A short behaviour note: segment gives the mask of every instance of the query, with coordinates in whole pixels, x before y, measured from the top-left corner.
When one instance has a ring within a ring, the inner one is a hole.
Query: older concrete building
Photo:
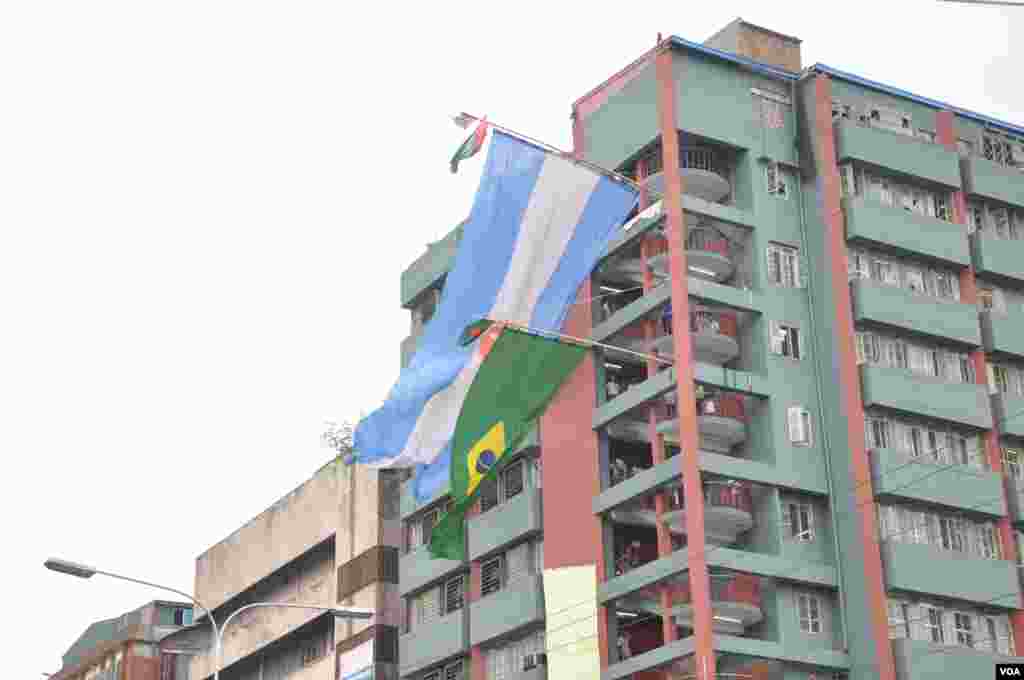
[[[400,538],[397,504],[400,479],[396,472],[368,470],[333,462],[249,522],[196,559],[195,596],[210,609],[219,624],[239,608],[256,601],[370,608],[379,613],[369,621],[335,620],[330,614],[313,610],[266,607],[251,609],[235,617],[224,632],[221,678],[225,680],[333,680],[337,677],[373,677],[379,680],[395,676],[400,601],[397,589],[397,549]],[[207,618],[198,616],[195,625],[165,639],[161,646],[161,680],[203,680],[213,675],[212,633]]]
[[[90,625],[63,656],[61,669],[50,677],[54,680],[159,680],[158,640],[192,623],[192,604],[157,600],[115,618],[98,621]]]

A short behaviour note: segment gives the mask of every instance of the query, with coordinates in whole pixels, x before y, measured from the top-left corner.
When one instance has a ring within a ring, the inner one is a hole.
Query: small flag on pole
[[[485,116],[480,122],[476,129],[463,143],[455,153],[450,161],[450,165],[452,174],[457,173],[458,165],[461,161],[469,158],[478,153],[483,146],[487,131],[488,125]]]

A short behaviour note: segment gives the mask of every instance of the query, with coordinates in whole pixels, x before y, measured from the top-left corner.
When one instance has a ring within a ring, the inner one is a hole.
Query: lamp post
[[[219,680],[222,651],[222,635],[228,624],[234,617],[243,611],[257,607],[282,607],[318,610],[331,613],[336,617],[354,619],[371,619],[374,614],[373,610],[365,609],[347,609],[307,604],[264,602],[251,603],[243,606],[228,615],[222,626],[218,627],[212,613],[194,597],[182,591],[166,586],[102,570],[89,566],[57,558],[49,558],[44,563],[45,567],[53,571],[82,578],[89,578],[97,574],[131,582],[174,593],[186,598],[198,607],[209,619],[214,636],[215,652],[214,680]]]

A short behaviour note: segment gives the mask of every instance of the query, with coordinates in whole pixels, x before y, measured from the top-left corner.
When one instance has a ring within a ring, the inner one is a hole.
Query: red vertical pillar
[[[607,580],[601,521],[592,511],[593,497],[601,492],[598,438],[592,427],[596,396],[596,367],[593,353],[588,353],[575,371],[566,381],[540,418],[540,429],[543,487],[550,492],[545,494],[543,508],[545,578],[552,571],[570,567],[593,566],[598,584]],[[576,303],[571,309],[562,329],[566,334],[586,338],[592,330],[592,284],[589,277],[579,289]],[[606,669],[609,663],[609,647],[606,606],[597,606],[597,627],[601,669]]]
[[[875,505],[870,463],[866,448],[863,401],[855,348],[853,319],[846,263],[846,248],[845,225],[841,205],[841,183],[837,162],[832,110],[831,83],[827,76],[818,74],[810,85],[815,90],[811,114],[815,144],[814,154],[818,161],[821,210],[825,228],[825,250],[833,305],[836,311],[835,346],[837,353],[842,406],[847,424],[846,436],[851,454],[849,468],[854,486],[854,506],[857,510],[859,539],[863,547],[863,573],[866,596],[870,604],[868,621],[875,646],[876,662],[880,680],[895,680],[896,675],[887,617],[887,597],[876,527]]]
[[[699,441],[690,340],[688,329],[689,310],[687,264],[684,247],[686,228],[682,207],[682,182],[676,105],[677,101],[671,46],[666,45],[656,55],[657,102],[662,148],[663,169],[666,185],[663,202],[668,234],[675,378],[677,382],[677,405],[679,424],[683,489],[685,497],[689,579],[693,610],[696,666],[699,680],[714,680],[716,676],[716,661],[713,646],[713,623],[705,544],[704,503],[698,457]]]
[[[986,461],[990,468],[1003,478],[1004,500],[1007,489],[1007,482],[1003,471],[1000,444],[1001,429],[998,421],[983,436]],[[958,152],[953,113],[947,110],[938,112],[936,116],[937,141],[951,151]],[[998,521],[999,532],[1004,559],[1016,561],[1018,552],[1015,535],[1009,518],[1005,516]],[[960,278],[961,302],[965,304],[978,305],[978,288],[973,265],[962,270]],[[977,384],[987,385],[987,361],[983,348],[972,352],[971,357]],[[968,221],[965,193],[961,190],[953,193],[953,214],[954,222],[964,226],[965,230]],[[1014,610],[1010,616],[1015,640],[1024,641],[1024,610]]]

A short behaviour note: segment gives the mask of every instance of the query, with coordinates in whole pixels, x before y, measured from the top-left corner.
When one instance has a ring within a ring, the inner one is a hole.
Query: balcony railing
[[[688,169],[693,169],[702,170],[719,174],[724,174],[718,164],[713,150],[706,148],[683,148],[680,153],[680,167]]]
[[[704,485],[703,493],[705,506],[710,507],[731,508],[752,514],[753,505],[750,485],[730,482],[710,482]],[[669,493],[667,511],[673,511],[685,510],[685,497],[682,487],[677,487]]]
[[[761,581],[759,576],[743,573],[732,574],[711,574],[710,583],[711,601],[716,602],[729,602],[746,604],[759,608],[761,604]],[[689,604],[692,598],[688,577],[684,576],[663,586],[669,589],[673,605],[677,606]],[[639,590],[641,594],[655,601],[659,599],[661,586],[655,585]]]
[[[743,398],[739,395],[729,394],[724,394],[702,399],[697,401],[697,416],[712,416],[732,418],[746,422],[745,406]]]
[[[721,233],[716,230],[707,228],[695,228],[690,230],[687,236],[686,246],[687,250],[710,252],[726,257],[730,257],[730,242]]]
[[[690,331],[694,333],[709,332],[736,338],[738,330],[738,318],[736,314],[731,312],[717,312],[705,310],[698,310],[690,313]]]

